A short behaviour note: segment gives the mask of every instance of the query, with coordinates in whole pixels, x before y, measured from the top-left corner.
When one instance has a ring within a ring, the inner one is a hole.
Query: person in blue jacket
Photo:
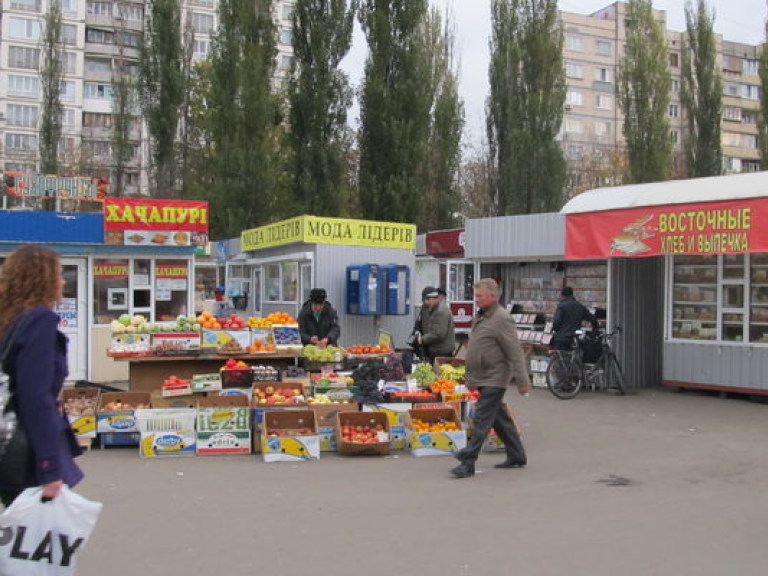
[[[28,478],[25,485],[3,485],[0,470],[0,499],[6,507],[27,487],[42,486],[42,497],[51,499],[58,496],[64,484],[72,487],[85,476],[73,459],[82,452],[58,400],[67,372],[67,338],[58,329],[59,317],[52,309],[62,297],[64,282],[59,255],[54,251],[42,246],[22,246],[10,254],[0,270],[0,345],[18,322],[22,323],[20,330],[16,333],[3,367],[10,378],[10,387],[15,394],[18,423],[25,430],[31,450],[31,461]]]

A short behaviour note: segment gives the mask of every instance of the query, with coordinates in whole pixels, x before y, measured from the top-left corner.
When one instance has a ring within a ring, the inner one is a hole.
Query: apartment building
[[[62,11],[63,79],[61,87],[62,119],[62,135],[59,146],[61,172],[113,178],[114,166],[111,140],[115,106],[114,85],[119,71],[135,77],[138,73],[139,42],[144,29],[147,4],[145,0],[58,0]],[[38,134],[41,117],[42,88],[40,79],[42,42],[45,18],[51,0],[2,0],[0,12],[0,146],[0,172],[39,172]],[[182,0],[182,22],[190,25],[193,32],[193,60],[198,61],[207,57],[217,24],[217,0]],[[147,131],[136,107],[129,127],[130,157],[125,168],[123,191],[127,194],[147,192]],[[291,22],[294,0],[275,0],[274,16],[277,29],[278,53],[276,65],[276,83],[291,67]]]
[[[567,92],[563,125],[560,137],[573,180],[587,172],[586,185],[591,188],[596,178],[611,179],[611,168],[620,169],[617,163],[624,144],[622,129],[624,118],[618,105],[616,91],[618,70],[626,39],[626,3],[616,2],[590,15],[560,12],[564,33],[564,56],[567,84]],[[758,73],[759,47],[727,41],[717,35],[720,67],[724,85],[722,139],[725,173],[759,170],[759,152],[757,146],[757,115],[759,107],[760,83]],[[668,113],[675,152],[681,156],[684,124],[683,110],[680,98],[682,51],[684,32],[667,30],[665,11],[655,10],[655,15],[665,29],[672,83]],[[577,188],[580,182],[571,182]]]

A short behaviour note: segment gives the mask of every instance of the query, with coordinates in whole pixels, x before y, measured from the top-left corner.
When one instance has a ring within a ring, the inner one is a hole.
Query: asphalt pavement
[[[482,454],[475,478],[452,480],[447,471],[456,464],[450,457],[415,457],[402,451],[386,457],[343,457],[323,452],[320,462],[264,463],[259,455],[141,460],[135,448],[94,448],[81,459],[87,478],[76,491],[104,503],[103,514],[79,562],[77,575],[252,576],[510,576],[668,576],[764,576],[768,571],[768,405],[692,392],[678,393],[655,388],[624,397],[588,392],[564,402],[537,388],[527,399],[509,394],[530,459],[525,469],[497,470],[492,466],[503,459],[502,454]]]

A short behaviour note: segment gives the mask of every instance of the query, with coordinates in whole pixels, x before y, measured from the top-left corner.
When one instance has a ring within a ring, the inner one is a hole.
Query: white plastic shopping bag
[[[48,502],[41,502],[42,487],[25,489],[0,516],[0,576],[65,576],[74,575],[75,563],[94,527],[102,507],[101,503],[87,500],[64,486],[59,496]]]

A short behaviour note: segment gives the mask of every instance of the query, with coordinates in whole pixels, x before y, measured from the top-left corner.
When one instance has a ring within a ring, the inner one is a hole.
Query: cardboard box
[[[467,433],[462,428],[461,423],[454,409],[450,407],[443,408],[416,408],[409,411],[406,417],[406,434],[408,447],[415,456],[446,455],[453,455],[467,445]],[[415,418],[429,423],[446,422],[454,422],[460,430],[454,431],[426,432],[416,432],[414,424]]]
[[[182,395],[178,396],[166,397],[162,395],[161,391],[156,390],[151,392],[150,399],[150,408],[196,408],[197,404],[197,397],[193,394]]]
[[[414,407],[412,403],[402,402],[404,403],[362,404],[362,412],[382,412],[387,414],[390,427],[391,441],[391,448],[395,450],[405,449],[406,445],[406,432],[405,425],[407,412]]]
[[[151,349],[151,335],[143,333],[123,333],[119,334],[113,334],[111,337],[110,346],[108,350],[108,356],[120,356],[143,355],[147,354]]]
[[[209,373],[207,374],[196,374],[192,376],[191,383],[191,389],[193,393],[207,392],[212,391],[218,391],[222,389],[221,373]]]
[[[196,349],[201,346],[201,334],[198,332],[185,333],[167,332],[157,333],[152,335],[152,344],[153,348],[160,348],[176,350],[187,350]]]
[[[196,410],[188,408],[167,408],[165,409],[144,409],[136,410],[135,416],[141,436],[139,453],[142,458],[194,456],[196,452],[197,435],[195,429]]]
[[[320,458],[320,446],[315,414],[312,410],[269,410],[264,413],[264,420],[260,434],[262,455],[265,462],[290,461],[305,461],[316,460]],[[266,433],[274,430],[286,432],[285,436],[271,436]],[[307,428],[314,433],[298,435],[294,432]]]
[[[99,433],[98,440],[102,447],[111,446],[139,446],[141,435],[139,432],[131,432],[127,433]]]
[[[135,416],[136,409],[147,409],[150,405],[150,392],[105,392],[100,395],[99,406],[97,410],[97,430],[98,434],[107,433],[131,433],[139,431]],[[120,404],[133,406],[130,408],[110,408],[110,404]]]
[[[337,451],[336,429],[337,419],[337,414],[350,412],[357,413],[359,409],[358,403],[347,403],[345,404],[310,404],[310,408],[315,412],[320,440],[320,451]]]
[[[99,403],[99,399],[101,392],[100,388],[90,387],[84,388],[67,388],[62,391],[62,401],[64,409],[71,427],[78,438],[96,438],[96,413]]]
[[[249,454],[251,450],[251,432],[249,399],[242,395],[232,395],[230,396],[219,396],[203,397],[198,400],[197,419],[197,430],[198,434],[197,453],[201,455],[216,454]]]
[[[251,333],[250,329],[238,330],[219,330],[203,329],[201,336],[201,341],[200,345],[203,347],[211,347],[218,348],[227,343],[234,340],[245,350],[251,343]]]
[[[224,388],[246,388],[252,386],[254,379],[254,375],[253,370],[250,368],[224,369],[220,369],[221,387]]]
[[[391,445],[391,435],[388,415],[382,412],[338,412],[336,419],[336,439],[339,453],[346,455],[386,455],[390,453]],[[361,443],[344,441],[341,430],[346,426],[365,426],[374,429],[381,428],[377,443]]]

